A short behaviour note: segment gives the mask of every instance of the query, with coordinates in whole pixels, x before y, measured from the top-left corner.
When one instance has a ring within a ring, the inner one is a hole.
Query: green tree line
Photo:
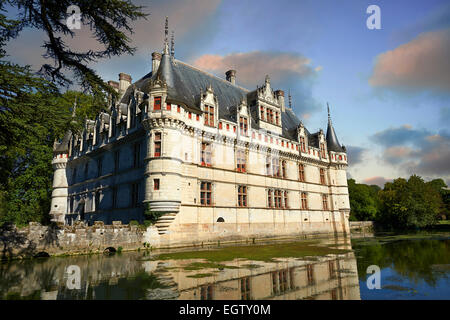
[[[412,175],[409,179],[399,178],[385,184],[383,189],[375,185],[357,184],[354,179],[348,179],[348,185],[351,211],[350,218],[351,221],[375,221],[380,225],[386,228],[397,229],[406,229],[427,227],[437,223],[439,219],[448,217],[450,210],[450,192],[444,188],[448,187],[442,179],[436,179],[426,182],[418,175]]]
[[[91,1],[79,0],[0,0],[0,227],[7,222],[22,226],[32,221],[48,223],[51,197],[53,144],[69,130],[76,132],[80,130],[86,118],[93,118],[102,110],[107,111],[108,96],[116,95],[115,90],[99,77],[91,65],[100,59],[124,54],[131,54],[135,51],[127,34],[132,32],[131,22],[147,16],[143,11],[143,7],[134,5],[128,0]],[[5,47],[9,41],[15,40],[26,27],[45,33],[46,37],[42,46],[46,52],[47,63],[37,72],[27,66],[14,63],[6,53]],[[87,49],[83,51],[74,51],[63,39],[78,35],[66,25],[67,9],[71,5],[77,5],[81,10],[82,27],[91,30],[92,35],[104,49],[97,51]],[[84,92],[68,91],[69,86],[75,83],[80,86]],[[78,106],[75,113],[73,107],[75,100]],[[14,13],[14,18],[7,10]]]

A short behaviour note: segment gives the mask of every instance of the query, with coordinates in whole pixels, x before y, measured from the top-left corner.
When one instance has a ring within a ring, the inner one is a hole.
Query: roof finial
[[[173,59],[174,55],[174,32],[172,29],[171,36],[171,56]]]
[[[292,108],[292,98],[291,93],[289,88],[288,100],[289,102],[289,108]]]
[[[164,47],[164,54],[169,54],[169,50],[168,35],[168,16],[166,16],[165,25],[165,30]]]
[[[269,75],[266,75],[265,79],[265,83],[270,83],[270,79]]]
[[[330,109],[329,106],[328,101],[327,103],[328,117],[329,122],[331,123]]]

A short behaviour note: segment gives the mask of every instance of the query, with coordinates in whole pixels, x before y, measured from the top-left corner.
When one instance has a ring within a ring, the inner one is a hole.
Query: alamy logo
[[[81,11],[79,7],[75,5],[72,5],[68,7],[66,12],[70,15],[67,19],[66,22],[67,27],[72,30],[75,29],[81,29]]]
[[[381,10],[379,6],[375,5],[371,5],[367,8],[366,13],[368,14],[372,14],[367,18],[366,22],[367,28],[371,30],[376,29],[381,29]]]
[[[366,272],[367,274],[371,274],[367,279],[366,284],[368,289],[370,290],[377,289],[381,289],[381,273],[380,268],[376,265],[371,265],[367,268]]]
[[[79,266],[75,265],[70,265],[66,270],[67,278],[66,287],[70,290],[77,289],[77,290],[81,289],[81,271]]]

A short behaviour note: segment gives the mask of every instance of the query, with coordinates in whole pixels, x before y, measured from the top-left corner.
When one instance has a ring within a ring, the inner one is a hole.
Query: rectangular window
[[[211,165],[211,153],[212,155],[211,149],[211,145],[210,143],[202,142],[201,149],[201,165],[210,167]]]
[[[114,152],[114,171],[115,173],[119,172],[120,158],[120,151],[118,150]]]
[[[303,210],[307,210],[308,208],[307,197],[307,193],[303,192],[301,194],[301,209]]]
[[[279,113],[278,112],[274,113],[276,114],[276,124],[279,125]]]
[[[94,194],[94,211],[99,211],[100,207],[100,191],[96,191]]]
[[[289,208],[288,196],[288,192],[286,191],[283,192],[284,196],[284,208]]]
[[[283,160],[282,163],[282,176],[283,178],[287,178],[287,164],[285,160]]]
[[[77,173],[77,168],[75,168],[77,167],[73,168],[72,175],[72,184],[76,183]]]
[[[270,112],[271,110],[267,108],[266,111],[266,116],[267,122],[270,122]]]
[[[299,176],[299,181],[304,182],[305,180],[305,169],[303,164],[298,164]]]
[[[325,195],[322,195],[323,210],[328,210],[328,196],[324,194]]]
[[[112,189],[112,209],[117,208],[117,188],[115,185]]]
[[[238,206],[241,207],[247,207],[247,187],[245,186],[238,186]]]
[[[134,168],[135,168],[139,167],[140,161],[140,152],[141,146],[140,142],[138,142],[134,144],[133,160],[133,164]]]
[[[323,186],[324,185],[326,184],[325,175],[325,170],[321,168],[320,171],[320,182]]]
[[[321,156],[322,158],[326,158],[325,144],[323,143],[321,143],[320,146],[320,150]]]
[[[282,197],[281,190],[275,190],[275,207],[277,208],[281,208],[282,206]]]
[[[249,300],[251,299],[250,284],[250,277],[244,277],[246,278],[241,278],[241,300]]]
[[[271,159],[268,155],[266,158],[266,175],[270,175],[272,174],[271,169]]]
[[[300,140],[301,152],[306,152],[306,146],[305,139],[304,137],[300,137]]]
[[[213,127],[215,126],[214,115],[214,107],[210,106],[205,106],[204,109],[204,117],[205,125],[207,125]]]
[[[131,206],[132,208],[136,208],[138,206],[139,190],[139,183],[133,183],[131,186]]]
[[[170,103],[166,103],[166,109],[169,111],[171,111],[171,104]]]
[[[100,157],[97,161],[97,175],[99,178],[102,174],[103,158],[104,157]]]
[[[246,154],[245,150],[237,149],[239,150],[236,150],[237,171],[240,172],[246,172]]]
[[[269,189],[267,193],[267,198],[268,200],[267,204],[268,202],[268,207],[271,207],[269,208],[273,207],[272,191],[272,190]]]
[[[154,157],[160,157],[161,155],[161,132],[157,132],[155,133],[154,142]]]
[[[213,300],[213,286],[211,285],[208,286],[203,286],[202,285],[200,294],[201,300]]]
[[[114,137],[116,136],[116,118],[115,115],[112,119],[111,124],[111,136]]]
[[[179,106],[177,106],[177,113],[180,113],[181,111],[181,107]]]
[[[240,133],[245,136],[248,136],[248,122],[247,118],[243,117],[240,117]]]
[[[161,110],[161,97],[154,97],[154,110]]]
[[[154,190],[160,190],[160,181],[159,179],[155,179],[153,180],[154,184]]]
[[[89,163],[87,162],[86,161],[84,168],[84,175],[86,181],[88,178]]]
[[[69,208],[69,213],[73,213],[74,207],[74,197],[70,197]]]
[[[192,114],[190,111],[188,114],[188,118],[191,119],[192,119]]]
[[[306,266],[307,276],[308,281],[308,285],[310,285],[314,284],[314,274],[313,265],[310,264]]]
[[[279,159],[277,158],[273,158],[272,161],[272,175],[275,177],[279,177],[281,176],[280,171]]]
[[[222,129],[223,125],[222,126],[222,122],[219,122],[219,129]]]
[[[201,205],[206,206],[211,206],[212,204],[212,183],[210,182],[201,181],[200,200]]]
[[[265,121],[264,120],[264,108],[262,105],[260,108],[260,116],[261,120]]]
[[[334,279],[336,277],[335,266],[335,261],[333,260],[329,261],[328,260],[329,273],[329,277],[330,279]]]

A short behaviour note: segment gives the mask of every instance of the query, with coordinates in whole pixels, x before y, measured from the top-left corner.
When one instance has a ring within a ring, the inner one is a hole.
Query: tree
[[[84,89],[96,96],[104,97],[104,93],[115,94],[114,90],[98,76],[96,72],[88,65],[102,58],[108,58],[126,53],[133,54],[136,49],[130,46],[131,39],[124,32],[133,33],[131,22],[141,18],[146,18],[147,14],[142,12],[143,7],[134,5],[131,1],[119,0],[96,1],[86,0],[0,0],[0,10],[4,10],[4,4],[7,3],[18,11],[18,17],[14,24],[9,23],[5,29],[9,38],[15,38],[25,28],[29,27],[44,31],[48,38],[43,45],[46,51],[46,57],[53,59],[54,65],[44,64],[40,70],[41,74],[56,84],[64,86],[74,83],[62,71],[71,71]],[[71,49],[62,38],[75,37],[75,31],[70,29],[66,22],[68,17],[67,10],[71,5],[76,5],[80,10],[82,27],[89,28],[97,41],[104,46],[104,50],[78,52]]]
[[[351,211],[350,220],[357,221],[367,221],[374,220],[376,215],[378,211],[378,197],[377,193],[373,187],[363,184],[356,184],[354,179],[348,180],[348,185]]]
[[[86,117],[93,117],[101,110],[106,108],[106,94],[116,94],[88,65],[101,58],[135,52],[129,45],[130,40],[123,32],[133,32],[129,22],[147,16],[141,11],[143,7],[135,6],[129,1],[117,0],[97,1],[77,0],[73,1],[61,0],[0,0],[0,223],[11,222],[22,225],[32,221],[48,222],[50,206],[52,177],[53,173],[51,162],[53,154],[52,149],[54,141],[62,137],[68,129],[75,131],[79,130]],[[55,62],[54,66],[47,64],[42,67],[38,76],[27,66],[22,66],[6,61],[4,46],[6,42],[17,37],[25,27],[43,30],[49,38],[44,44],[48,56]],[[66,26],[66,10],[73,3],[80,8],[84,26],[89,25],[99,43],[103,44],[106,49],[99,51],[73,52],[61,38],[74,36],[74,32]],[[90,95],[70,91],[60,95],[60,86],[73,83],[64,75],[64,71],[72,71],[81,85]],[[14,6],[18,13],[18,20],[9,19],[3,14],[6,5]],[[73,120],[72,115],[72,106],[77,99],[79,107]]]
[[[428,184],[435,190],[440,194],[442,202],[441,203],[439,211],[439,215],[442,217],[443,216],[448,219],[447,217],[450,215],[450,192],[447,188],[447,186],[444,181],[443,179],[435,179],[428,182],[426,183]]]
[[[398,229],[417,228],[425,227],[434,224],[442,201],[440,195],[432,185],[425,183],[421,177],[414,175],[407,180],[400,178],[396,179],[391,183],[386,183],[384,190],[379,192],[381,204],[381,209],[376,219],[385,226]]]

